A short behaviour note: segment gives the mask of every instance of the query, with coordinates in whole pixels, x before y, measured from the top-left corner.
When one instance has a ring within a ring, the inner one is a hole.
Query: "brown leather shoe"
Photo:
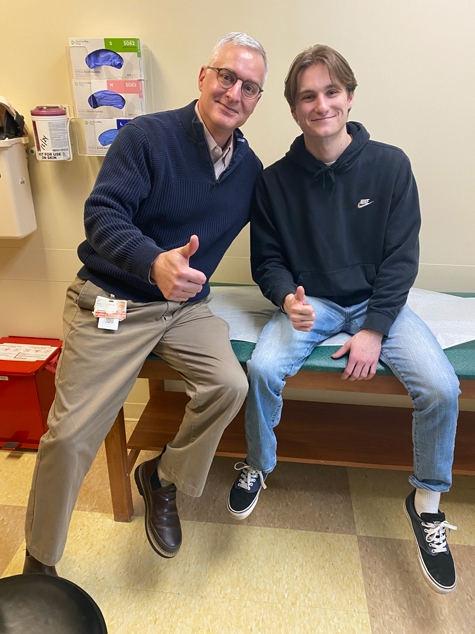
[[[27,552],[24,563],[23,574],[28,574],[37,573],[44,574],[52,576],[58,576],[55,566],[49,566],[42,563],[36,559],[31,555]]]
[[[134,475],[137,487],[145,502],[145,529],[148,540],[153,549],[161,556],[167,558],[173,558],[178,552],[182,542],[182,532],[176,504],[176,488],[174,484],[164,487],[160,487],[153,492],[150,482],[150,478],[158,466],[159,457],[138,465]]]

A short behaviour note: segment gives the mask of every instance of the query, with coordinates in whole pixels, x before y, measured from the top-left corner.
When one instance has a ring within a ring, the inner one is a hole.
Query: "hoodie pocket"
[[[312,296],[325,296],[330,297],[345,296],[363,293],[371,294],[376,275],[376,270],[374,264],[359,264],[328,271],[306,271],[301,273],[298,278],[298,284],[303,286],[307,295]]]

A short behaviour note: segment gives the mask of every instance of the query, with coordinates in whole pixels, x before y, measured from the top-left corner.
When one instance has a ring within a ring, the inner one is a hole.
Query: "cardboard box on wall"
[[[76,112],[76,117],[94,119],[117,118],[130,118],[147,113],[145,94],[144,80],[93,80],[83,81],[74,79],[72,83]]]
[[[85,80],[92,79],[145,79],[145,72],[140,39],[136,38],[69,38],[69,49],[72,75],[73,79]]]
[[[113,141],[117,135],[118,131],[132,119],[127,118],[117,118],[113,119],[85,119],[81,121],[82,125],[82,130],[84,137],[84,153],[90,155],[104,156]]]

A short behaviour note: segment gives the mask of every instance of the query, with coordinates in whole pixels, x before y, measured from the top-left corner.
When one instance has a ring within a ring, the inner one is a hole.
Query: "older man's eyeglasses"
[[[263,92],[263,89],[256,83],[249,80],[243,80],[236,75],[233,71],[225,68],[219,68],[207,66],[207,68],[217,72],[217,78],[219,85],[223,88],[228,89],[235,85],[237,81],[241,81],[241,93],[243,97],[252,100],[257,98],[259,94]]]

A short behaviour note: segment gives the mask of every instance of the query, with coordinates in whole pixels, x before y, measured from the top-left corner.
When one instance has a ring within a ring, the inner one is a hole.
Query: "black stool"
[[[92,598],[78,586],[63,578],[40,574],[27,574],[8,577],[0,579],[0,633],[5,634],[107,634],[106,624],[99,608]]]

